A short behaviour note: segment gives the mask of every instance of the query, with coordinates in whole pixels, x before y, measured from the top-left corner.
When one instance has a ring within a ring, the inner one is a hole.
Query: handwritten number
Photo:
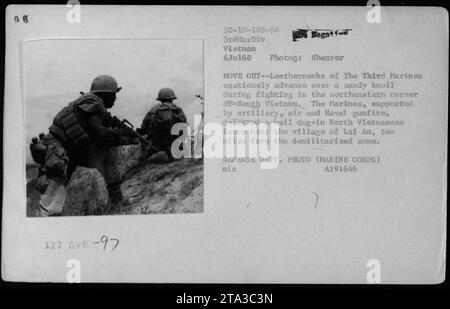
[[[106,248],[108,241],[108,237],[105,235],[103,235],[100,240],[103,244],[104,243],[103,251],[104,250],[106,250]]]
[[[23,23],[27,24],[29,20],[28,15],[23,15],[22,18]],[[16,23],[20,23],[20,17],[18,16],[14,16],[14,22]]]
[[[112,247],[111,251],[114,251],[117,247],[119,244],[119,239],[111,238],[105,235],[102,235],[100,239],[100,242],[96,242],[94,243],[98,243],[96,244],[101,243],[103,244],[103,250],[106,251],[108,244],[109,241],[115,242],[114,246]]]
[[[111,251],[115,251],[113,250],[118,246],[119,242],[119,240],[117,239],[111,239],[111,241],[115,241],[116,243],[114,247],[113,247]]]

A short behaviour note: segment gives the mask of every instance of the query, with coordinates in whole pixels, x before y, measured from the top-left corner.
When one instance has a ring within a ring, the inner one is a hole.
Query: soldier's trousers
[[[120,189],[120,185],[118,181],[110,178],[107,172],[105,167],[108,163],[109,155],[109,148],[107,145],[98,143],[92,143],[86,147],[76,155],[74,157],[74,164],[90,168],[94,168],[98,170],[102,175],[105,180],[111,201],[116,203],[122,198]]]
[[[109,149],[107,145],[97,144],[92,143],[87,146],[77,153],[73,155],[73,161],[74,165],[78,165],[90,168],[96,168],[102,175],[106,181],[106,176],[105,165],[108,154],[108,149]]]

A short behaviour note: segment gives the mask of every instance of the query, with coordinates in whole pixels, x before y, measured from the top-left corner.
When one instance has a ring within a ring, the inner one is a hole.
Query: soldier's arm
[[[112,115],[108,112],[106,112],[101,120],[102,120],[103,127],[104,126],[109,128],[114,127],[113,120],[113,119]]]
[[[99,116],[95,115],[93,115],[89,117],[88,122],[92,136],[95,139],[104,141],[108,144],[117,144],[119,141],[121,135],[119,131],[120,130],[115,130],[107,127]]]

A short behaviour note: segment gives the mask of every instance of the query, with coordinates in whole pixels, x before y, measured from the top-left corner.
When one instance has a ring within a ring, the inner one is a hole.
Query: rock
[[[166,163],[170,162],[169,158],[165,151],[159,151],[150,156],[147,160],[147,162],[152,163]]]
[[[77,166],[71,177],[67,187],[67,195],[61,215],[66,216],[100,215],[105,213],[108,202],[108,193],[106,183],[103,177],[97,169],[93,169]]]
[[[28,182],[27,183],[26,187],[27,195],[27,217],[35,217],[39,216],[39,202],[41,193],[40,193],[36,187],[36,179],[33,179]]]
[[[182,200],[179,206],[175,208],[175,212],[178,213],[192,213],[203,212],[203,185],[194,188],[189,196]]]
[[[180,213],[194,213],[203,212],[203,159],[183,159],[172,161],[168,160],[166,152],[159,152],[142,161],[141,148],[139,144],[112,148],[107,159],[106,174],[106,181],[97,170],[77,166],[66,188],[67,194],[62,212],[63,216],[130,214],[157,214]],[[38,215],[40,193],[36,188],[36,180],[30,179],[27,185],[27,216],[34,216]]]
[[[174,213],[195,213],[203,211],[203,160],[183,159],[165,164],[157,164],[147,163],[122,183],[121,190],[123,197],[123,204],[120,210],[120,214],[151,214]]]

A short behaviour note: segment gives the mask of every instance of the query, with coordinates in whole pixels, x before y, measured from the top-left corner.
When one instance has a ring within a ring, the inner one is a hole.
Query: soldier
[[[171,153],[171,148],[172,142],[179,136],[171,134],[172,126],[177,123],[187,123],[186,117],[183,111],[180,107],[173,103],[173,100],[177,99],[173,90],[169,88],[162,88],[158,94],[157,100],[161,102],[152,107],[145,117],[142,123],[141,128],[137,130],[138,134],[147,135],[147,138],[150,142],[150,146],[147,155],[151,155],[159,151],[165,151],[170,161],[174,159]]]
[[[82,95],[65,107],[55,116],[48,135],[44,137],[44,141],[47,145],[47,152],[44,167],[45,176],[37,182],[42,193],[40,203],[41,212],[43,216],[60,215],[65,198],[65,187],[71,174],[77,165],[96,169],[105,177],[104,163],[110,146],[139,143],[136,139],[129,136],[127,132],[122,129],[118,129],[117,118],[112,117],[107,109],[113,107],[116,98],[116,94],[121,89],[113,77],[106,75],[100,75],[93,80],[90,92]]]

